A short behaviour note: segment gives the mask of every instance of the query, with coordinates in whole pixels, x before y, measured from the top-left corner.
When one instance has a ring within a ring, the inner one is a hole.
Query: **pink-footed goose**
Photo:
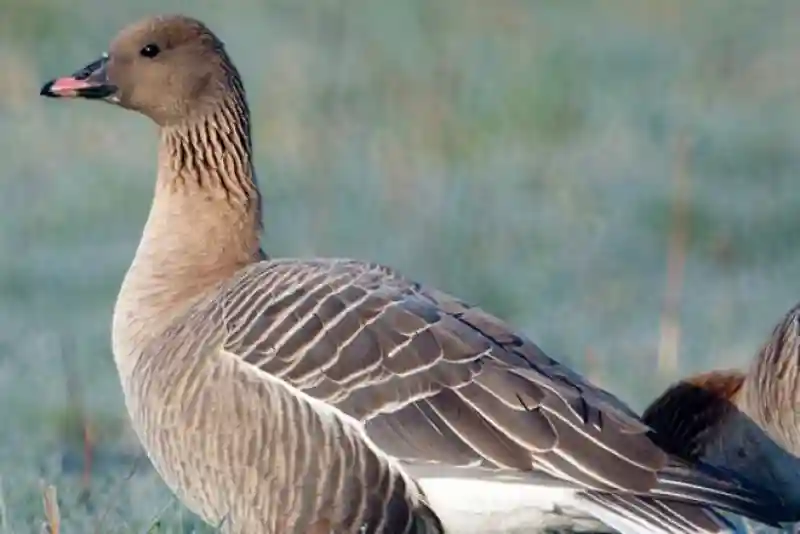
[[[643,420],[654,429],[653,439],[666,450],[690,462],[700,461],[732,471],[754,486],[769,488],[780,496],[787,506],[800,510],[800,306],[796,306],[784,316],[747,370],[718,370],[692,376],[673,384],[644,411]]]
[[[784,520],[789,512],[773,494],[754,491],[668,455],[647,436],[648,427],[623,403],[544,354],[532,341],[490,314],[442,292],[420,285],[381,265],[345,259],[268,259],[260,247],[261,199],[252,165],[249,114],[242,82],[221,41],[200,21],[176,15],[147,18],[122,30],[103,57],[70,76],[55,79],[42,86],[41,95],[100,100],[140,112],[157,123],[160,140],[154,199],[138,250],[121,286],[113,317],[113,351],[132,425],[156,469],[176,495],[203,519],[232,533],[264,534],[339,533],[428,534],[509,531],[512,517],[526,533],[587,518],[592,528],[630,532],[727,532],[728,525],[712,506],[768,521]]]

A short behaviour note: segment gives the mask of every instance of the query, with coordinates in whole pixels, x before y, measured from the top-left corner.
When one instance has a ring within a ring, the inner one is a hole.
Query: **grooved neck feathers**
[[[259,242],[262,229],[261,199],[252,165],[248,110],[243,90],[239,89],[215,105],[206,108],[207,114],[193,116],[182,123],[161,128],[155,195],[139,247],[119,294],[114,324],[115,348],[119,343],[134,346],[161,329],[156,325],[166,325],[192,303],[246,265],[265,258]]]

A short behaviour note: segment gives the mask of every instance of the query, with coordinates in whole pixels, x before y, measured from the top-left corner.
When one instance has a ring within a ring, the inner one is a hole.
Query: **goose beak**
[[[79,98],[112,100],[118,88],[109,82],[107,72],[108,57],[105,53],[102,57],[69,76],[60,77],[49,81],[43,85],[40,91],[41,96],[56,98]]]

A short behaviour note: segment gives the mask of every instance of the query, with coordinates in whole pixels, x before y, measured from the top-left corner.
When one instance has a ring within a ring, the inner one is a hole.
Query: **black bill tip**
[[[53,92],[52,88],[54,84],[55,80],[51,80],[46,83],[41,87],[39,95],[41,96],[49,97],[54,98],[58,98],[62,96],[54,92]]]

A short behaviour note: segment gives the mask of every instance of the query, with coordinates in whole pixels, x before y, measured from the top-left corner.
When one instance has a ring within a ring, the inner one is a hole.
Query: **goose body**
[[[261,201],[251,159],[249,113],[241,81],[220,40],[203,23],[182,15],[147,18],[120,31],[104,57],[72,75],[46,83],[43,96],[98,99],[143,113],[157,123],[160,139],[154,200],[136,255],[125,277],[115,306],[112,331],[114,356],[132,425],[156,469],[182,502],[209,523],[235,534],[287,534],[535,532],[553,527],[602,531],[685,533],[730,531],[730,526],[714,507],[770,522],[791,514],[777,498],[667,453],[648,436],[648,428],[624,403],[544,354],[531,340],[489,313],[438,290],[420,285],[386,266],[349,259],[269,259],[260,247]]]
[[[781,497],[788,507],[800,510],[800,361],[800,305],[784,316],[747,370],[717,370],[688,377],[671,386],[648,406],[642,418],[654,431],[654,439],[666,450],[690,462],[700,461],[732,471],[755,486],[769,488]]]

